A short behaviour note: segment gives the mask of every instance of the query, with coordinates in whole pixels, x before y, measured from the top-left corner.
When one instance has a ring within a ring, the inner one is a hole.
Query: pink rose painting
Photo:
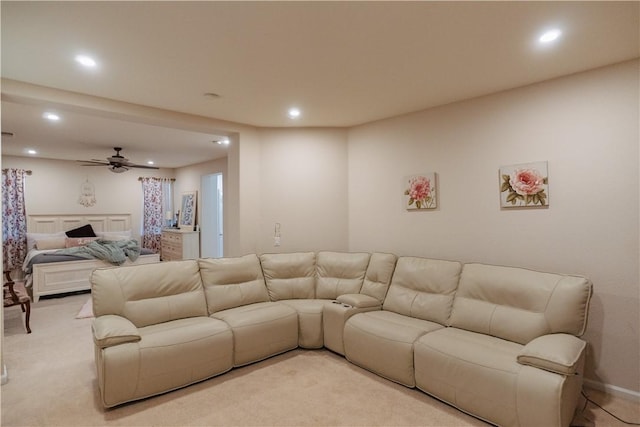
[[[500,168],[501,198],[501,207],[543,207],[548,206],[548,183],[547,162],[537,162],[533,163],[505,166]]]
[[[435,173],[425,173],[421,174],[408,176],[404,178],[405,185],[404,190],[404,205],[407,210],[434,209],[437,207],[436,198]]]

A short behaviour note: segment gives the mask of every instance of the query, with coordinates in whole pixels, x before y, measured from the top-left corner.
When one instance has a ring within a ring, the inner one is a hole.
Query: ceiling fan
[[[121,147],[114,147],[116,154],[110,157],[107,157],[107,161],[104,161],[95,159],[89,160],[76,160],[79,162],[85,163],[81,166],[107,166],[111,172],[117,173],[121,173],[126,171],[130,168],[159,169],[158,167],[152,166],[143,165],[135,164],[131,162],[126,158],[120,155]]]

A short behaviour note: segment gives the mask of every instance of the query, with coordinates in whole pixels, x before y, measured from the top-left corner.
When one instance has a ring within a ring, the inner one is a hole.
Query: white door
[[[223,257],[223,210],[222,173],[204,175],[201,179],[202,203],[201,222],[200,227],[201,257],[206,258],[208,257],[217,258]]]

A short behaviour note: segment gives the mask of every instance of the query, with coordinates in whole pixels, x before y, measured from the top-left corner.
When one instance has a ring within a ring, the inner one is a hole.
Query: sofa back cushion
[[[379,300],[381,304],[384,300],[391,282],[397,259],[396,255],[385,253],[372,253],[360,293],[370,296]]]
[[[450,315],[453,299],[458,283],[462,266],[460,262],[413,257],[399,257],[396,266],[388,292],[383,305],[383,309],[412,317],[439,323],[445,325]]]
[[[207,316],[207,311],[203,288],[197,262],[193,260],[180,261],[98,269],[94,270],[90,277],[92,289],[93,308],[95,316],[110,315],[117,315],[127,318],[137,327],[142,327],[188,317]]]
[[[258,257],[254,253],[243,257],[215,258],[198,259],[209,315],[219,311],[259,302],[270,301]]]
[[[311,252],[305,252],[303,253],[263,254],[260,259],[264,276],[270,299],[274,301],[288,299],[311,299],[315,298],[315,253]]]
[[[539,336],[551,333],[566,333],[578,336],[582,335],[586,327],[589,303],[592,291],[592,283],[587,279],[582,277],[539,272],[520,268],[496,266],[481,264],[466,264],[463,270],[450,321],[451,326],[494,336],[522,344],[526,343]]]
[[[317,254],[316,261],[316,298],[323,299],[334,299],[343,294],[354,294],[360,292],[369,262],[370,257],[370,253],[349,253],[322,251]]]

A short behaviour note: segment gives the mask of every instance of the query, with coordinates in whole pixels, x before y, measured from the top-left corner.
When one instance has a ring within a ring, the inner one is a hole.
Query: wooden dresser
[[[178,229],[163,229],[161,236],[161,260],[166,261],[190,259],[195,259],[199,258],[199,231],[182,231]]]

